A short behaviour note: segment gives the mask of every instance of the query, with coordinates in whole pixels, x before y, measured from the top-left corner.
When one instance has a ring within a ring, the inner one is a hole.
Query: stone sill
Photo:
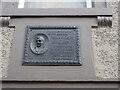
[[[25,16],[23,17],[28,16],[26,17],[35,16],[112,16],[112,10],[108,8],[81,8],[83,9],[75,8],[76,9],[71,8],[61,9],[63,8],[59,9],[53,9],[55,8],[51,9],[19,9],[11,8],[13,9],[5,8],[5,10],[4,8],[0,14],[0,16],[9,16],[13,17],[17,16],[21,17]]]

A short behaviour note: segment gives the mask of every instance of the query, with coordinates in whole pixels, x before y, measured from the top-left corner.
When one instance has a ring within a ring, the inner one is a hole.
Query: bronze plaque
[[[29,65],[27,66],[34,65],[65,65],[63,66],[70,65],[81,65],[80,51],[78,50],[80,50],[79,46],[80,48],[79,28],[75,26],[41,26],[35,27],[31,26],[27,26],[26,28],[26,32],[25,45],[24,52],[23,65]]]

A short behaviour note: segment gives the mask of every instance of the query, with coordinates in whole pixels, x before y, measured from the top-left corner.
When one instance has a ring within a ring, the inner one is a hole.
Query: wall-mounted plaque
[[[37,27],[27,26],[26,31],[25,45],[24,52],[23,65],[29,65],[27,66],[34,65],[81,65],[80,53],[79,49],[80,50],[79,33],[79,28],[75,26],[39,26]]]

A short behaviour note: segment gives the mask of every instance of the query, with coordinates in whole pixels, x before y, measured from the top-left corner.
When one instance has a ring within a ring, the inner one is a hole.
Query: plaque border
[[[22,64],[24,66],[81,66],[82,65],[81,61],[80,52],[80,35],[79,37],[80,33],[79,26],[26,26],[25,31],[26,31],[25,36],[24,50]],[[77,36],[77,40],[76,44],[77,42],[76,49],[77,47],[76,51],[77,50],[76,54],[77,53],[76,59],[79,59],[75,61],[73,60],[53,60],[55,61],[51,60],[42,60],[38,61],[34,60],[27,60],[27,53],[26,49],[28,49],[28,40],[29,34],[31,30],[32,29],[75,29],[77,33],[76,36],[77,34],[76,38]]]

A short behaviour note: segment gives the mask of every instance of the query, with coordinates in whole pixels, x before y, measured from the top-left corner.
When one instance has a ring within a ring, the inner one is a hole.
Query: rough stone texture
[[[108,28],[110,27],[104,28],[93,28],[92,31],[93,46],[94,54],[94,61],[95,65],[96,75],[98,78],[117,78],[118,76],[118,4],[117,0],[116,2],[111,2],[113,1],[111,0],[112,1],[108,3],[108,4],[113,10],[113,28]],[[8,61],[10,57],[10,49],[12,45],[11,42],[12,44],[12,39],[14,31],[14,30],[12,27],[11,29],[7,28],[1,28],[0,33],[0,38],[3,38],[0,41],[0,57],[1,69],[2,69],[0,73],[3,73],[3,76],[7,76],[7,71]]]
[[[96,72],[96,76],[99,78],[117,78],[118,76],[118,3],[117,1],[115,2],[112,1],[107,3],[109,7],[111,7],[113,11],[113,24],[112,28],[107,27],[105,28],[99,28],[95,29],[95,27],[92,31],[93,43],[94,55],[94,59]]]
[[[119,59],[118,63],[119,67],[118,65],[118,76],[120,81],[120,2],[119,0],[118,9],[118,37],[119,35],[118,42],[118,46],[119,44],[118,49],[118,61]]]
[[[100,28],[96,29],[93,29],[92,31],[93,35],[93,39],[94,55],[94,59],[96,72],[96,76],[100,78],[114,78],[118,77],[118,46],[117,42],[118,44],[117,39],[118,37],[116,31],[115,31],[110,28]]]
[[[1,69],[2,63],[1,64],[2,59],[2,33],[0,29],[0,77],[2,77],[2,67]]]
[[[0,68],[1,66],[0,76],[2,74],[3,77],[7,76],[7,73],[8,61],[10,57],[10,51],[12,44],[13,35],[14,31],[14,28],[9,29],[11,28],[0,28],[0,39],[1,37],[0,44],[0,48],[1,46],[0,51]]]
[[[119,67],[118,65],[118,76],[120,81],[120,3],[119,1],[118,8],[118,18],[119,16],[118,21],[118,37],[119,35],[118,42],[118,46],[119,44],[118,49],[118,61],[119,59],[118,63]]]

